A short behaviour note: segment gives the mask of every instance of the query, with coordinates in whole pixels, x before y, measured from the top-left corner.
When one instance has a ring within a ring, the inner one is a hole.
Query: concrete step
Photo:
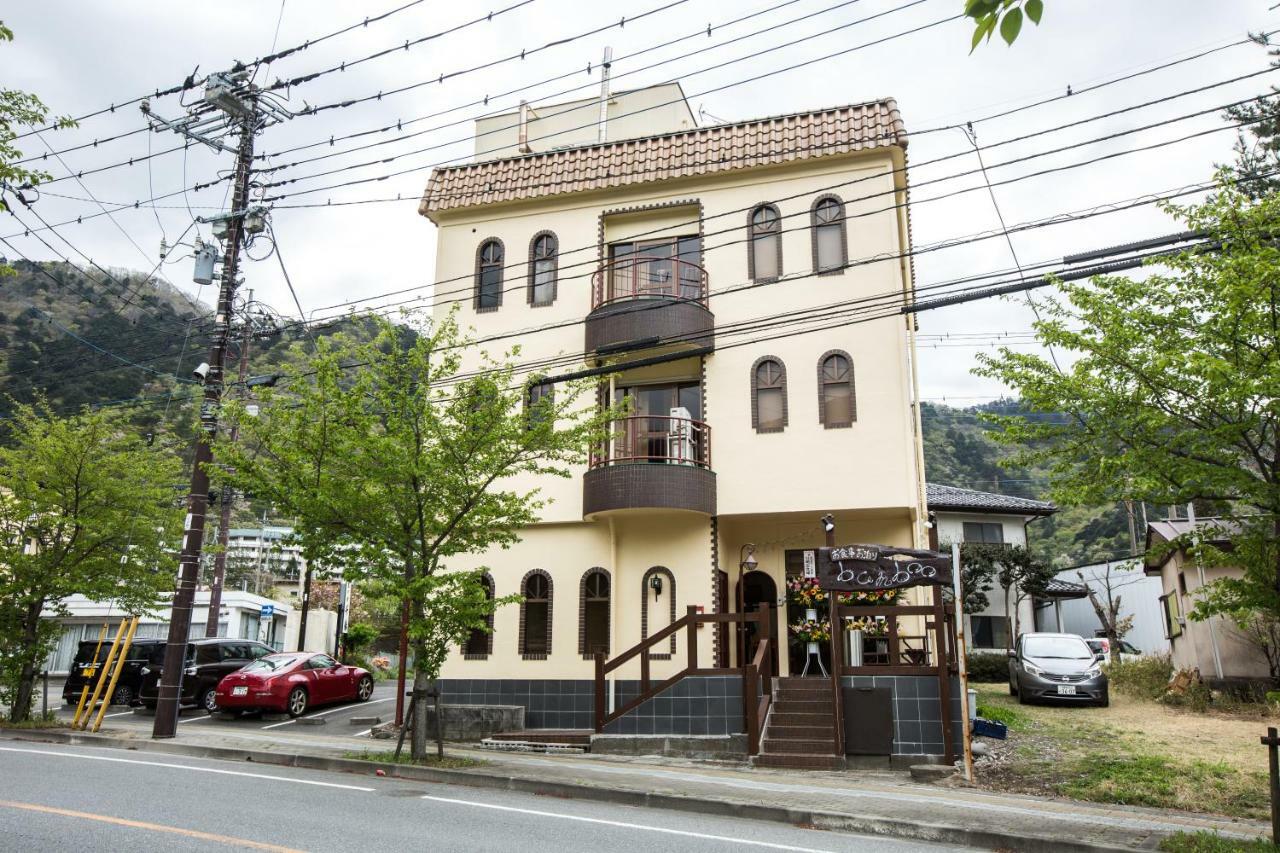
[[[773,713],[780,713],[789,714],[793,713],[804,714],[834,714],[834,704],[829,697],[825,700],[779,700],[772,703]]]
[[[763,754],[752,757],[752,765],[764,767],[806,769],[829,770],[840,770],[844,768],[844,762],[842,757],[829,754]]]
[[[769,724],[780,726],[807,726],[824,727],[829,730],[834,726],[834,713],[832,709],[822,713],[799,713],[780,710],[775,703],[770,713]]]
[[[791,688],[778,688],[773,695],[773,701],[821,701],[829,703],[833,702],[833,693],[830,689],[820,690],[799,690]]]
[[[826,725],[780,725],[775,721],[771,720],[766,731],[766,737],[783,740],[798,739],[819,739],[833,737],[833,722]]]
[[[824,689],[829,691],[831,688],[831,681],[829,678],[817,677],[806,677],[793,676],[789,677],[780,677],[775,679],[774,684],[778,687],[785,688],[808,689]]]
[[[834,738],[818,739],[779,740],[767,735],[762,743],[762,752],[766,754],[833,754],[835,750],[834,745]]]

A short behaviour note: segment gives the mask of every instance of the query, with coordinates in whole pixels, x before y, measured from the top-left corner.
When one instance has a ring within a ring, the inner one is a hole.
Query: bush
[[[1122,661],[1110,664],[1107,670],[1110,685],[1119,692],[1139,698],[1153,700],[1161,698],[1165,693],[1173,672],[1173,667],[1170,657],[1166,655],[1147,657],[1131,661]]]
[[[1280,704],[1280,691],[1268,691],[1265,697],[1268,704]]]
[[[966,662],[968,677],[970,681],[981,682],[1005,682],[1009,681],[1008,660],[1005,654],[985,653],[977,653],[967,655]]]

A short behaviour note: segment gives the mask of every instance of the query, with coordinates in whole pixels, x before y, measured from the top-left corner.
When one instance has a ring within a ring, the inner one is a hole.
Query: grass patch
[[[1193,833],[1179,832],[1165,838],[1161,842],[1159,849],[1168,853],[1275,853],[1277,847],[1264,839],[1244,840],[1229,838],[1207,831]]]
[[[1029,721],[1025,714],[1011,707],[988,704],[980,702],[976,705],[976,716],[989,720],[1002,723],[1012,730],[1022,729],[1028,725]]]
[[[11,723],[5,715],[0,715],[0,728],[25,730],[30,729],[55,729],[66,728],[70,725],[67,721],[59,719],[54,712],[49,712],[43,716],[36,714],[25,720]]]
[[[1186,761],[1169,756],[1128,752],[1122,738],[1117,741],[1118,747],[1105,753],[1091,752],[1070,762],[1068,770],[1074,772],[1075,778],[1063,782],[1059,789],[1065,795],[1088,801],[1165,808],[1188,808],[1245,817],[1262,818],[1270,814],[1265,774],[1242,772],[1222,762]]]
[[[344,758],[380,763],[409,765],[447,769],[462,769],[487,765],[489,762],[476,758],[452,756],[446,755],[443,759],[432,754],[419,761],[414,761],[406,748],[397,760],[394,750],[380,751],[351,751],[342,753]]]

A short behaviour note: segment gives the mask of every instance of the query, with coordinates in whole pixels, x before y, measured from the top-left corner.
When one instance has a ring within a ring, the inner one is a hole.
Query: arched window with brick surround
[[[551,577],[545,570],[533,569],[524,576],[521,585],[522,602],[520,608],[520,624],[519,651],[524,659],[545,659],[551,654],[553,586]]]
[[[585,658],[591,658],[598,652],[608,655],[610,651],[611,597],[611,584],[609,574],[604,568],[594,567],[583,574],[580,584],[580,612],[579,651]]]
[[[846,352],[834,350],[823,355],[818,361],[818,389],[820,422],[828,429],[849,427],[857,420],[854,377],[852,360]]]
[[[754,363],[751,374],[752,412],[752,426],[758,433],[781,432],[787,425],[786,369],[780,359],[772,356],[763,356]]]
[[[838,197],[828,194],[817,198],[811,209],[811,220],[813,267],[814,273],[825,274],[837,274],[842,272],[847,263],[848,255],[845,207],[843,203]]]
[[[489,238],[480,244],[477,250],[473,306],[476,311],[487,311],[496,310],[502,305],[504,274],[504,265],[505,253],[502,241],[496,238]]]

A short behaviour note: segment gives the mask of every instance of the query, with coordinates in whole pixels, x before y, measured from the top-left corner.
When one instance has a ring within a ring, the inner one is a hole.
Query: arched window
[[[475,289],[473,307],[478,311],[495,310],[501,306],[503,290],[504,270],[504,250],[502,242],[495,237],[482,242],[477,252],[477,263]]]
[[[777,208],[770,204],[762,204],[753,209],[749,216],[749,277],[754,281],[768,281],[778,278],[782,273],[781,218]]]
[[[781,361],[771,356],[766,356],[757,360],[752,369],[752,426],[759,432],[781,432],[787,424],[787,411],[785,367]]]
[[[588,570],[583,576],[580,587],[580,653],[585,657],[591,658],[598,652],[608,655],[610,650],[610,617],[611,594],[610,579],[607,571],[599,567]]]
[[[840,351],[833,351],[823,355],[818,364],[819,421],[828,429],[833,428],[850,427],[856,419],[856,400],[852,362],[847,353]]]
[[[558,240],[554,233],[548,232],[540,232],[530,241],[529,281],[527,298],[530,305],[539,306],[552,304],[556,298],[558,257]]]
[[[464,659],[473,660],[484,660],[492,653],[493,645],[493,615],[491,612],[486,618],[487,630],[473,628],[463,648]],[[494,581],[487,571],[480,579],[487,600],[492,601],[495,597]]]
[[[520,613],[520,653],[524,659],[546,659],[551,652],[552,624],[552,598],[553,590],[551,576],[543,570],[536,569],[527,573],[522,581],[521,590],[523,597]]]
[[[642,579],[641,640],[669,626],[676,618],[676,585],[673,573],[664,566],[654,566],[645,573]],[[676,639],[674,633],[669,639],[669,651],[649,655],[653,659],[664,660],[672,658],[676,650]]]
[[[819,273],[834,273],[841,272],[847,263],[847,241],[844,205],[836,196],[827,195],[818,198],[814,203],[811,214],[812,228],[813,270]]]

